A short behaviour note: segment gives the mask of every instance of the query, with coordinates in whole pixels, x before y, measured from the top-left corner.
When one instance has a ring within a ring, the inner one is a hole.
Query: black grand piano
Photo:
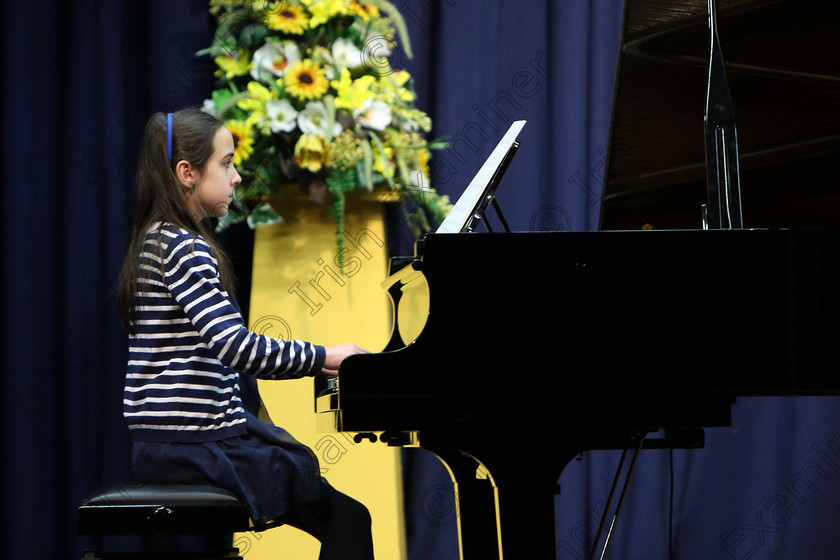
[[[555,558],[554,499],[558,477],[569,460],[586,450],[703,446],[703,428],[730,425],[732,404],[737,396],[839,394],[840,308],[840,184],[836,172],[840,143],[840,63],[833,50],[840,24],[840,4],[820,1],[626,0],[600,232],[473,232],[492,205],[493,192],[518,145],[513,128],[459,201],[467,205],[459,218],[417,243],[414,257],[398,260],[388,285],[396,310],[394,336],[383,352],[351,357],[342,364],[337,388],[317,396],[316,407],[338,430],[373,434],[391,445],[417,445],[436,453],[446,464],[457,487],[461,554],[464,559]]]

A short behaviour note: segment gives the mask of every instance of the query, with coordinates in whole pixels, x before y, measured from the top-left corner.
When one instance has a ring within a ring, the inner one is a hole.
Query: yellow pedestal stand
[[[339,252],[332,221],[325,207],[314,204],[305,196],[285,196],[276,203],[284,223],[256,228],[250,314],[251,330],[279,338],[307,340],[325,346],[353,342],[374,352],[381,351],[390,336],[391,320],[390,303],[380,284],[386,275],[387,264],[383,208],[374,195],[360,197],[350,194],[347,201],[344,248]],[[355,443],[351,434],[318,432],[314,409],[314,390],[312,377],[298,380],[259,381],[259,390],[271,419],[313,450],[320,460],[322,472],[334,487],[364,503],[371,510],[376,558],[397,560],[406,558],[400,455],[397,449],[367,442]],[[291,527],[281,527],[260,533],[235,534],[234,541],[248,560],[316,560],[320,543],[309,535]]]

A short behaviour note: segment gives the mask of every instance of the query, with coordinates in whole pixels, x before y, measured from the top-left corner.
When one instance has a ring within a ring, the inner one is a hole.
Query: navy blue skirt
[[[135,442],[133,448],[133,460],[137,478],[143,483],[210,484],[230,490],[248,505],[255,528],[261,530],[280,523],[279,518],[292,511],[292,503],[324,501],[335,491],[321,475],[317,457],[310,449],[296,440],[284,429],[261,421],[246,411],[247,431],[245,435],[218,441],[197,443]]]

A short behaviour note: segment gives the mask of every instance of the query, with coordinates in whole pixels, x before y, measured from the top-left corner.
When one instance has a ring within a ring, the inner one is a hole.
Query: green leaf
[[[427,148],[430,150],[440,150],[447,149],[452,145],[446,137],[442,137],[429,142],[428,141]]]
[[[211,93],[211,97],[217,109],[217,114],[222,114],[218,111],[228,102],[228,100],[232,97],[233,93],[230,89],[225,88],[225,89],[216,90]]]
[[[263,23],[252,21],[244,27],[240,35],[240,42],[256,50],[269,34],[269,30]]]
[[[380,160],[382,164],[383,169],[387,171],[388,163],[385,154],[384,146],[378,136],[371,130],[369,134],[373,141],[378,147]],[[394,183],[392,178],[388,176],[385,177],[389,185],[393,187]],[[362,144],[364,145],[364,141]]]
[[[411,181],[410,172],[404,158],[402,153],[399,151],[395,151],[395,157],[396,161],[398,170],[406,188],[409,188],[411,185]]]
[[[335,98],[331,95],[325,95],[322,99],[326,109],[327,117],[325,141],[328,143],[333,140],[333,130],[335,122],[336,110],[334,102]]]
[[[400,36],[402,47],[408,58],[412,59],[413,55],[408,33],[406,24],[404,19],[397,8],[390,2],[386,0],[366,0],[366,3],[375,6],[388,15],[392,20]]]
[[[373,191],[373,182],[372,178],[373,172],[372,168],[373,164],[373,156],[372,149],[369,143],[363,141],[361,144],[363,155],[363,183],[369,191]]]
[[[220,119],[223,119],[229,116],[243,120],[246,118],[241,115],[248,115],[244,111],[238,108],[236,104],[239,100],[249,97],[250,93],[247,91],[243,91],[245,92],[233,93],[220,105],[217,102],[217,114]]]
[[[254,207],[247,219],[247,223],[252,229],[259,225],[270,225],[282,222],[283,218],[277,214],[268,202],[263,202]]]

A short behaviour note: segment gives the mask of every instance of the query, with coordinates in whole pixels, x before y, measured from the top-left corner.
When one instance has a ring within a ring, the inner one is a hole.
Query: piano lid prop
[[[797,227],[838,229],[840,213],[840,184],[836,166],[840,152],[840,62],[830,45],[836,44],[840,13],[840,3],[817,0],[718,0],[716,25],[726,63],[726,76],[737,118],[738,163],[743,221],[750,228],[778,228]],[[601,211],[600,230],[636,230],[649,223],[656,229],[696,229],[701,227],[700,205],[708,202],[705,139],[703,123],[708,87],[710,40],[708,0],[627,0],[619,56]]]
[[[717,0],[708,0],[710,42],[709,71],[705,115],[704,119],[706,143],[707,179],[708,202],[703,211],[703,228],[722,229],[742,228],[743,224],[741,201],[738,144],[734,110],[728,84],[718,30]]]

